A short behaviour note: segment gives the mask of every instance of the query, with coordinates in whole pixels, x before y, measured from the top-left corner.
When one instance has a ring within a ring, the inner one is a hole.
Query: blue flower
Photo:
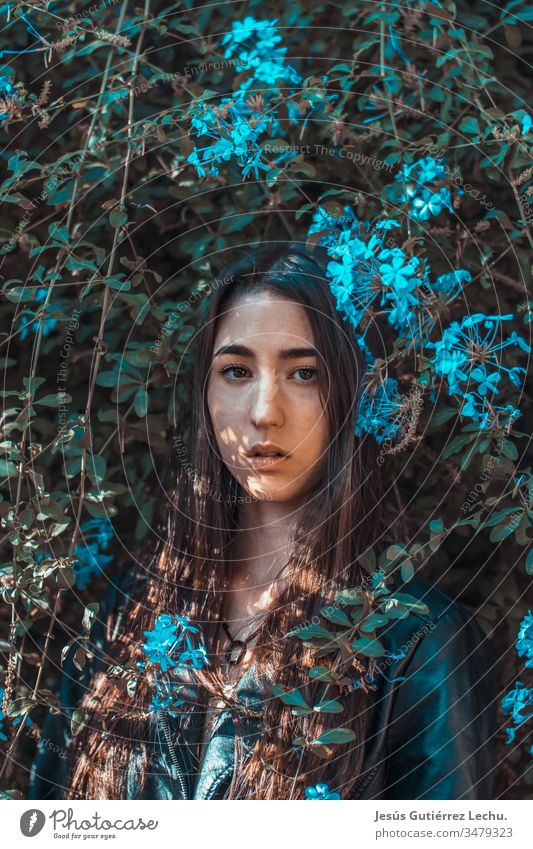
[[[371,433],[379,444],[385,439],[390,439],[396,436],[401,427],[399,419],[402,403],[402,399],[398,389],[397,381],[392,378],[387,378],[383,384],[379,385],[373,393],[369,393],[367,385],[364,387],[359,406],[355,431],[356,435],[360,436],[366,432]]]
[[[404,163],[401,171],[394,177],[398,181],[407,182],[414,181],[421,186],[436,181],[441,181],[445,179],[447,175],[445,165],[445,160],[442,158],[436,159],[430,156],[427,156],[420,159],[411,164]]]
[[[522,120],[522,134],[525,135],[532,129],[533,123],[531,116],[525,111]]]
[[[353,259],[349,252],[346,252],[342,255],[341,262],[337,262],[333,261],[329,263],[327,269],[328,275],[335,286],[341,286],[345,287],[349,297],[353,291],[353,283],[352,279],[353,271]]]
[[[384,284],[397,289],[405,288],[411,286],[411,282],[413,277],[414,269],[411,263],[406,263],[404,253],[401,251],[392,257],[390,262],[383,263],[378,267]]]
[[[519,388],[522,388],[523,382],[526,374],[526,370],[522,367],[512,367],[509,372],[509,378],[513,384]]]
[[[288,83],[296,85],[301,84],[301,77],[293,67],[285,64],[286,47],[276,47],[282,40],[275,26],[277,19],[271,21],[265,20],[260,21],[248,15],[243,21],[233,21],[231,33],[226,33],[222,40],[222,44],[227,46],[224,57],[228,58],[238,53],[239,63],[245,67],[254,69],[254,78],[270,86],[275,86],[279,79]]]
[[[160,614],[156,620],[154,627],[151,631],[143,631],[148,640],[141,646],[150,662],[159,665],[161,672],[166,673],[169,668],[187,668],[200,669],[208,664],[206,648],[201,644],[194,646],[189,636],[190,633],[198,633],[201,629],[190,624],[187,618],[180,615]],[[181,649],[184,642],[186,646],[185,650]]]
[[[441,183],[448,177],[446,165],[444,159],[435,159],[431,157],[425,157],[411,164],[404,163],[401,170],[395,175],[395,181],[400,182],[402,187],[399,191],[393,190],[393,194],[399,201],[404,203],[409,202],[411,207],[409,214],[414,221],[427,221],[430,217],[439,215],[445,207],[453,213],[452,199],[449,188],[445,186],[437,187],[434,183]],[[456,189],[458,195],[464,194],[463,189]]]
[[[533,706],[533,689],[527,688],[522,682],[517,681],[514,689],[505,695],[501,704],[504,715],[511,715],[514,725],[518,726],[525,722],[533,715],[533,710],[526,714],[522,712],[529,706]]]
[[[182,699],[175,699],[173,695],[167,696],[154,695],[150,704],[150,711],[155,712],[160,710],[172,712],[172,708],[179,707],[186,702]]]
[[[478,383],[477,392],[478,390],[479,395],[483,396],[490,392],[490,393],[494,394],[499,391],[496,384],[501,378],[501,374],[495,372],[488,375],[486,366],[482,365],[475,368],[471,371],[471,378]]]
[[[190,664],[193,669],[201,669],[208,664],[208,659],[206,650],[204,646],[202,644],[196,648],[191,648],[179,655],[179,663],[185,665]]]
[[[319,206],[313,214],[311,223],[308,229],[307,238],[315,233],[324,231],[324,235],[318,240],[318,243],[329,247],[337,244],[340,235],[346,229],[352,229],[356,227],[359,222],[352,209],[346,204],[343,209],[343,214],[338,216],[331,215],[325,211],[323,207]]]
[[[432,287],[439,294],[452,298],[456,297],[463,288],[466,283],[470,283],[472,279],[471,275],[467,270],[459,269],[452,272],[446,273],[438,277]]]
[[[225,59],[231,57],[235,51],[241,47],[246,40],[255,38],[257,41],[257,47],[265,52],[272,51],[276,45],[282,40],[275,26],[277,19],[270,21],[265,20],[259,21],[251,16],[247,16],[243,21],[233,21],[232,26],[232,31],[225,34],[221,41],[222,44],[228,45],[224,55]]]
[[[506,729],[506,738],[505,742],[507,745],[514,741],[516,733],[516,729],[514,727],[510,727]]]
[[[341,798],[339,794],[334,791],[330,791],[329,785],[325,783],[320,783],[313,786],[307,786],[305,789],[305,796],[306,800],[340,800]]]
[[[530,609],[527,614],[522,620],[519,630],[518,637],[516,643],[517,652],[519,657],[526,657],[525,667],[533,668],[533,616]]]
[[[226,111],[226,118],[220,114],[214,123],[211,118],[212,110],[208,110],[207,117],[201,112],[205,107],[202,103],[192,122],[199,135],[205,135],[214,139],[214,143],[201,148],[195,147],[186,160],[195,166],[199,175],[218,175],[219,171],[217,165],[224,161],[228,161],[235,157],[238,163],[243,169],[243,176],[247,176],[252,167],[257,178],[259,169],[268,170],[268,166],[260,161],[263,152],[258,143],[259,138],[268,126],[268,118],[252,110],[244,101],[224,98],[221,105]]]
[[[36,333],[40,324],[40,316],[35,314],[26,309],[21,315],[19,324],[20,336],[22,342],[31,332]],[[45,318],[43,325],[43,335],[46,336],[57,326],[58,322],[56,318]],[[35,302],[40,303],[46,299],[46,289],[38,289],[35,296]]]
[[[449,211],[453,211],[451,204],[451,199],[448,187],[443,187],[436,193],[428,188],[422,189],[421,193],[412,199],[411,212],[411,216],[414,220],[421,221],[428,220],[430,217],[439,215],[445,206]]]
[[[226,46],[225,59],[238,53],[239,64],[252,71],[253,75],[244,81],[231,96],[222,97],[219,109],[208,107],[203,103],[198,104],[191,120],[192,126],[198,136],[209,136],[215,140],[214,144],[201,148],[195,147],[186,160],[196,167],[199,176],[219,175],[218,163],[236,158],[244,179],[251,171],[258,180],[261,171],[268,171],[270,166],[262,161],[263,151],[259,144],[259,137],[269,129],[272,136],[285,135],[274,110],[267,108],[263,113],[253,108],[249,99],[249,89],[259,83],[267,87],[261,93],[267,107],[271,98],[279,92],[276,85],[280,80],[288,86],[301,86],[302,80],[297,71],[285,62],[286,47],[275,47],[281,40],[273,21],[259,21],[248,15],[243,21],[233,21],[232,30],[223,37],[222,44]],[[288,101],[289,119],[298,119],[302,117],[294,104]],[[316,104],[310,102],[304,126]]]
[[[166,672],[169,667],[175,667],[175,662],[169,654],[179,640],[176,631],[177,627],[173,618],[167,614],[162,614],[157,619],[154,628],[150,631],[143,631],[148,640],[142,644],[142,648],[151,663],[158,664],[162,672]]]
[[[443,332],[441,341],[427,343],[427,347],[436,351],[431,361],[436,375],[447,378],[449,394],[462,396],[464,403],[460,411],[463,416],[474,419],[483,430],[494,425],[496,413],[514,417],[516,412],[512,405],[492,406],[486,396],[497,394],[499,389],[496,385],[502,377],[501,372],[507,373],[514,384],[517,372],[501,363],[500,351],[512,344],[526,345],[525,341],[512,332],[508,338],[501,341],[500,325],[502,321],[512,319],[513,315],[490,316],[482,314],[473,314],[464,318],[459,322],[455,321]]]

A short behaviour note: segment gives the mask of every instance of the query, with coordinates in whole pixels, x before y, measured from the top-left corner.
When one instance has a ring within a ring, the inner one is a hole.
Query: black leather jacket
[[[378,635],[388,654],[375,678],[376,690],[371,693],[370,725],[366,741],[364,767],[348,799],[492,799],[493,748],[496,731],[497,691],[494,654],[481,629],[465,609],[419,574],[400,589],[422,600],[429,606],[429,614],[411,613],[407,618],[394,620]],[[199,711],[191,711],[184,728],[171,714],[154,714],[154,739],[148,776],[142,795],[137,792],[140,749],[132,743],[126,798],[161,799],[221,799],[226,795],[232,776],[235,753],[235,716],[226,711],[220,715],[199,766],[191,756],[189,744],[198,741],[204,719]],[[90,667],[81,675],[68,660],[61,680],[60,697],[67,714],[47,716],[30,780],[29,799],[65,798],[66,770],[65,748],[70,738],[70,717],[83,692]],[[247,709],[245,720],[237,718],[237,742],[250,752],[261,730],[260,709],[262,693],[269,692],[268,682],[257,679],[253,665],[240,680],[235,694]],[[100,633],[92,635],[98,645],[104,646],[103,617],[99,618]]]

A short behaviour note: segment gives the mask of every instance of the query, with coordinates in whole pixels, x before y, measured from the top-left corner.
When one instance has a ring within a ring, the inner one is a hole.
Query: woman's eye
[[[300,367],[292,374],[297,374],[298,372],[303,373],[304,376],[301,378],[302,382],[310,382],[315,376],[317,372],[317,368],[307,367]]]
[[[244,375],[242,373],[246,373],[248,370],[241,366],[231,365],[220,370],[220,373],[226,375],[231,380],[235,380],[247,375]],[[234,372],[240,372],[242,374],[236,376]]]
[[[219,373],[227,376],[229,380],[234,381],[246,378],[249,374],[248,369],[242,366],[236,365],[229,365],[221,369]],[[310,382],[314,379],[317,372],[317,368],[307,367],[300,367],[292,373],[291,377],[299,375],[297,378],[298,382]]]

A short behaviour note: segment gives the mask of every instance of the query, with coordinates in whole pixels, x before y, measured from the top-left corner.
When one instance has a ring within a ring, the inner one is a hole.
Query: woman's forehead
[[[281,294],[263,291],[246,295],[233,302],[220,316],[215,337],[215,348],[232,343],[240,343],[250,348],[280,345],[284,347],[305,344],[314,345],[314,338],[312,328],[305,307]]]

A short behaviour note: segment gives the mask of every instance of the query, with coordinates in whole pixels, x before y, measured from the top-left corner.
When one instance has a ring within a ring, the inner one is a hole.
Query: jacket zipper
[[[163,711],[159,711],[159,715],[163,732],[170,754],[172,762],[172,777],[178,781],[183,800],[189,799],[186,785],[182,774],[180,771],[180,765],[176,750],[173,744],[170,730],[166,716]]]

